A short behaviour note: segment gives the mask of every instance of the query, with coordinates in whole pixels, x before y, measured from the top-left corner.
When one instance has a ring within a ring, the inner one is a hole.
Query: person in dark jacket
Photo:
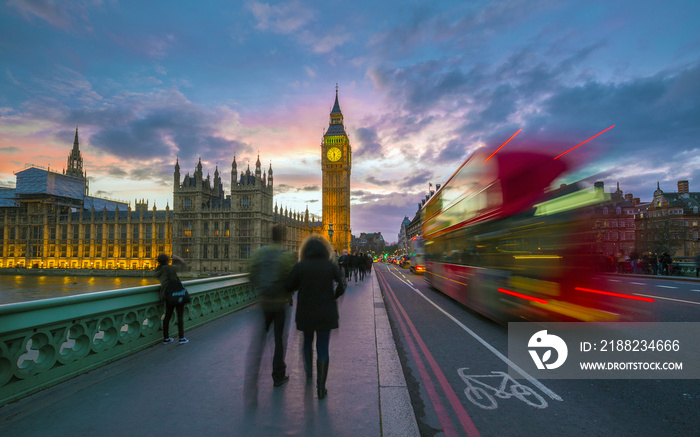
[[[304,240],[300,249],[300,261],[295,265],[290,274],[287,283],[287,289],[291,292],[298,290],[296,318],[297,329],[304,333],[304,363],[307,379],[311,379],[312,373],[313,340],[316,335],[317,367],[317,392],[319,400],[325,398],[327,391],[325,387],[329,368],[329,350],[330,330],[338,328],[339,313],[336,299],[343,294],[344,288],[339,268],[330,259],[331,248],[327,240],[318,235],[311,235]],[[334,292],[334,281],[337,285]]]
[[[190,341],[184,336],[184,321],[183,316],[185,303],[172,304],[168,302],[166,298],[169,293],[177,292],[182,289],[182,285],[176,272],[186,270],[186,264],[182,259],[176,256],[172,256],[172,265],[170,264],[170,258],[165,254],[160,254],[157,258],[158,265],[154,271],[154,275],[157,277],[161,284],[159,295],[161,301],[165,303],[165,315],[163,321],[163,333],[164,337],[163,344],[174,342],[174,339],[169,336],[169,324],[174,310],[177,310],[177,321],[180,345]]]
[[[286,229],[284,225],[278,224],[272,227],[272,244],[258,249],[251,255],[249,278],[260,298],[260,305],[262,312],[260,329],[254,334],[249,347],[247,369],[257,377],[261,357],[264,347],[266,334],[274,324],[274,338],[275,342],[272,377],[274,386],[279,387],[288,381],[289,377],[286,373],[285,352],[286,322],[292,298],[285,288],[286,279],[294,264],[294,257],[288,252],[284,251],[282,246],[286,236]],[[258,383],[251,375],[251,382]]]

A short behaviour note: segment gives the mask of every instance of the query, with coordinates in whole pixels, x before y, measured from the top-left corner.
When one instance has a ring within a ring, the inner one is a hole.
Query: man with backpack
[[[249,278],[260,298],[260,304],[264,320],[264,331],[256,333],[249,350],[248,371],[256,373],[250,377],[256,379],[266,334],[274,323],[275,348],[273,358],[273,369],[272,374],[274,386],[278,387],[287,382],[289,378],[286,371],[284,344],[284,334],[285,324],[292,301],[291,295],[285,290],[285,282],[295,263],[292,254],[283,250],[282,246],[286,231],[284,225],[275,225],[272,229],[272,244],[256,250],[251,257]]]

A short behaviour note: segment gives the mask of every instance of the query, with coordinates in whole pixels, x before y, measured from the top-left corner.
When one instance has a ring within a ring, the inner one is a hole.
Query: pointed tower
[[[85,174],[83,170],[83,161],[79,147],[78,127],[76,125],[76,130],[75,137],[72,150],[68,158],[68,162],[67,169],[65,174],[76,177],[85,178]]]
[[[174,191],[176,192],[180,187],[180,173],[179,158],[176,158],[176,163],[174,169],[174,181],[173,179],[174,185]]]
[[[256,163],[255,174],[256,179],[260,180],[262,172],[261,171],[261,164],[259,154],[259,152]]]
[[[196,186],[203,186],[203,175],[202,168],[201,157],[200,157],[194,173],[195,182]]]
[[[267,182],[268,180],[268,186],[271,190],[272,189],[273,183],[273,171],[271,165],[271,161],[270,164],[267,174],[268,176]]]
[[[322,180],[322,234],[328,238],[331,223],[333,228],[332,247],[339,252],[350,249],[350,192],[351,158],[352,152],[348,136],[345,130],[343,122],[343,115],[339,105],[338,88],[336,84],[336,92],[335,101],[330,113],[329,127],[324,135],[321,146]]]
[[[233,197],[233,193],[237,186],[237,165],[236,160],[234,155],[231,168],[231,194]]]

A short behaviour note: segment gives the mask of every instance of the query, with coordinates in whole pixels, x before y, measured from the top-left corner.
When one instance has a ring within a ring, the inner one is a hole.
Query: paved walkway
[[[0,433],[3,437],[20,436],[131,436],[135,435],[210,436],[418,436],[418,430],[379,287],[374,273],[363,282],[349,285],[344,296],[339,299],[340,329],[332,331],[330,346],[331,360],[327,386],[328,398],[318,401],[315,388],[315,370],[312,384],[306,383],[301,356],[302,337],[293,324],[289,332],[286,360],[291,381],[281,387],[273,388],[270,375],[273,342],[270,334],[260,370],[257,407],[248,409],[242,392],[246,351],[259,315],[257,307],[248,308],[186,333],[191,343],[158,345],[14,403],[0,408]]]

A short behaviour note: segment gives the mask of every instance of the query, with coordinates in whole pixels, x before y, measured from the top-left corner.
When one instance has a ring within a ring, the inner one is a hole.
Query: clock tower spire
[[[339,252],[350,249],[351,236],[350,221],[350,186],[351,164],[351,146],[343,122],[343,116],[339,103],[337,84],[335,101],[330,113],[329,127],[323,137],[321,148],[322,154],[321,158],[322,168],[322,221],[324,237],[328,237],[331,223],[333,232],[331,239],[332,247]]]

